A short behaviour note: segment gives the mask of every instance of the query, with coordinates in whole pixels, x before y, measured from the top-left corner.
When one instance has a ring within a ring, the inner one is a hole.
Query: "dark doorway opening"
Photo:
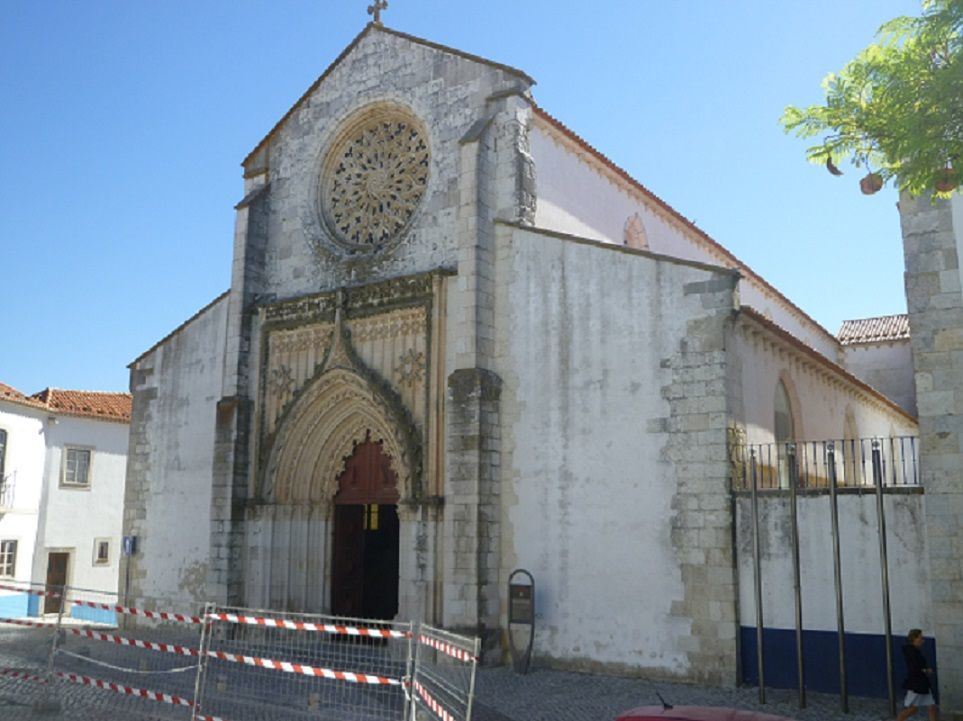
[[[397,512],[398,491],[396,485],[396,475],[392,470],[380,443],[367,440],[356,447],[339,479],[339,489],[335,499],[332,593],[332,611],[337,615],[365,618],[393,619],[398,613],[399,558],[399,524]]]
[[[67,584],[69,556],[69,552],[49,552],[48,557],[48,563],[46,577],[47,592],[58,594],[44,596],[43,614],[53,614],[60,613],[63,605],[63,587]]]

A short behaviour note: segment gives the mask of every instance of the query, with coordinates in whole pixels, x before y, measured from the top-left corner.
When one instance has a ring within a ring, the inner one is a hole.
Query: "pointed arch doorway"
[[[337,615],[361,618],[392,619],[398,614],[399,582],[399,534],[397,477],[380,442],[371,441],[370,432],[364,441],[357,444],[338,478],[338,489],[334,497],[334,530],[332,576],[332,612]]]

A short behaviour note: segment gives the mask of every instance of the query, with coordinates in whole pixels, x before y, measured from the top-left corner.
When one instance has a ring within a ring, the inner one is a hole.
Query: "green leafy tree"
[[[834,174],[841,174],[836,165],[847,159],[868,171],[860,184],[864,193],[873,193],[892,178],[900,189],[918,195],[932,190],[938,197],[947,197],[963,184],[963,0],[924,0],[921,17],[898,17],[881,26],[875,42],[861,52],[838,73],[829,74],[823,81],[827,102],[805,108],[788,106],[780,120],[785,130],[806,138],[821,136],[821,142],[806,151],[810,161],[824,164]]]

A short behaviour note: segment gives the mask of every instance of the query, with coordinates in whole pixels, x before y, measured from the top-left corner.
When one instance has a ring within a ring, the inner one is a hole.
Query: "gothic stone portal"
[[[399,525],[397,512],[398,494],[395,475],[380,443],[371,441],[370,437],[357,445],[338,480],[338,491],[335,497],[332,595],[332,610],[337,615],[361,618],[393,619],[398,613],[399,563]]]

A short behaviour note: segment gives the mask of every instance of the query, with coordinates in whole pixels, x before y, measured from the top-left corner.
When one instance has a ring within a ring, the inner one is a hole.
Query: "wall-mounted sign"
[[[122,544],[123,551],[123,555],[128,556],[132,556],[136,552],[137,540],[137,536],[124,536]]]

